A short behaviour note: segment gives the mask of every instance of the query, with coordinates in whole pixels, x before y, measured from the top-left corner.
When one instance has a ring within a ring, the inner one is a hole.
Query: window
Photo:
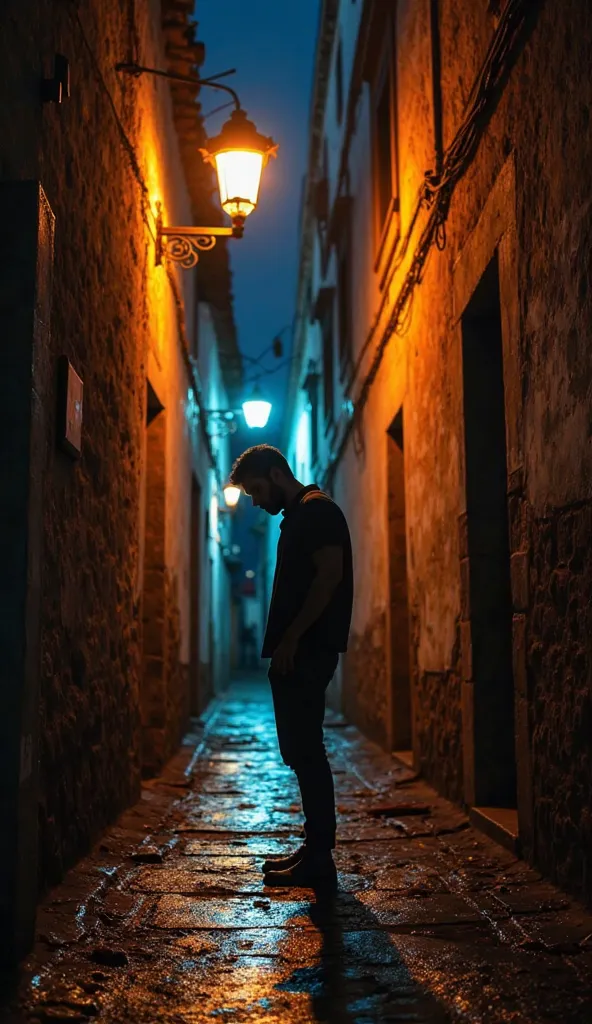
[[[317,299],[315,310],[315,318],[319,323],[322,341],[323,401],[325,425],[327,426],[333,421],[334,411],[334,351],[333,347],[334,321],[334,289],[326,287],[320,290]]]
[[[327,139],[325,137],[323,145],[322,167],[320,171],[320,176],[314,187],[314,203],[320,253],[322,264],[325,271],[328,257],[327,233],[329,214],[329,160]]]
[[[310,413],[308,409],[304,409],[300,415],[296,435],[296,451],[295,458],[297,469],[295,474],[298,480],[306,480],[310,475]]]
[[[342,375],[350,367],[352,358],[352,294],[353,290],[352,269],[352,197],[341,197],[338,201],[336,209],[336,243],[337,271],[337,291],[339,346],[339,362]]]
[[[341,123],[343,115],[343,68],[342,45],[341,40],[339,40],[336,57],[335,79],[336,91],[336,118],[339,125]]]
[[[318,425],[319,403],[319,374],[318,374],[315,361],[311,359],[309,362],[307,375],[303,383],[303,389],[306,394],[310,417],[310,450],[311,466],[313,473],[317,464],[319,452],[318,449]]]
[[[392,15],[386,15],[377,65],[378,70],[372,81],[373,120],[372,125],[373,172],[374,183],[377,239],[381,242],[388,227],[392,213],[398,210],[398,185],[396,139],[396,96],[394,28]]]
[[[351,280],[349,252],[344,252],[339,256],[338,273],[338,306],[339,328],[339,348],[340,364],[342,368],[351,362]]]
[[[315,381],[310,393],[310,416],[311,438],[311,463],[313,468],[317,465],[319,453],[318,440],[318,381],[315,374]]]
[[[334,369],[333,346],[333,305],[332,300],[324,312],[321,321],[323,352],[323,383],[324,411],[326,424],[332,422],[334,411]]]
[[[388,72],[384,74],[381,87],[379,91],[375,112],[375,175],[379,224],[383,224],[388,214],[392,196],[392,156],[391,137],[392,115],[390,76]]]

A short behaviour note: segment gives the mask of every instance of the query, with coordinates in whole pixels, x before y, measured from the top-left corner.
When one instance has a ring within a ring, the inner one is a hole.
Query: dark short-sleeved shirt
[[[338,505],[315,485],[311,485],[300,492],[285,511],[278,545],[276,566],[266,632],[261,657],[271,657],[284,634],[301,610],[317,572],[313,557],[319,549],[329,546],[341,546],[343,551],[343,572],[342,577],[325,610],[300,639],[299,649],[310,653],[323,652],[339,653],[346,651],[353,604],[353,566],[351,540],[346,519]]]

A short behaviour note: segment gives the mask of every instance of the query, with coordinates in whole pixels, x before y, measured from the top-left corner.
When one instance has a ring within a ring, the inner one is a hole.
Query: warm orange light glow
[[[257,202],[263,165],[263,154],[250,151],[228,150],[216,154],[215,160],[219,186],[221,206],[231,218],[240,217],[245,217],[254,210]]]
[[[238,224],[242,227],[242,222],[255,208],[257,204],[262,171],[270,156],[276,156],[277,146],[272,139],[261,135],[242,109],[238,108],[234,111],[217,136],[208,140],[207,147],[200,149],[204,159],[216,167],[222,209],[232,218],[234,224]]]
[[[223,490],[225,503],[228,508],[234,508],[238,503],[241,492],[240,488],[233,485],[227,485]]]

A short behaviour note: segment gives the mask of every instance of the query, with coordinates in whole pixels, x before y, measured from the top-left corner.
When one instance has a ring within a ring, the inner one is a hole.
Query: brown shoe
[[[266,859],[262,866],[263,873],[267,873],[271,871],[280,871],[288,869],[294,866],[302,859],[306,852],[306,848],[304,844],[293,853],[285,857],[271,858]]]
[[[335,892],[337,888],[337,872],[331,854],[320,856],[312,856],[307,854],[291,867],[283,870],[273,870],[266,873],[264,879],[264,885],[272,887],[296,887],[311,888],[317,891],[328,892]]]

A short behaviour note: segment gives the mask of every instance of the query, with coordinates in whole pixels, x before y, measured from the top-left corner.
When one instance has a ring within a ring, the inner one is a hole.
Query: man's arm
[[[272,658],[272,667],[283,674],[293,668],[296,650],[299,639],[319,618],[329,603],[343,576],[343,551],[342,546],[324,546],[313,554],[313,562],[317,570],[311,586],[300,611],[285,633]]]

